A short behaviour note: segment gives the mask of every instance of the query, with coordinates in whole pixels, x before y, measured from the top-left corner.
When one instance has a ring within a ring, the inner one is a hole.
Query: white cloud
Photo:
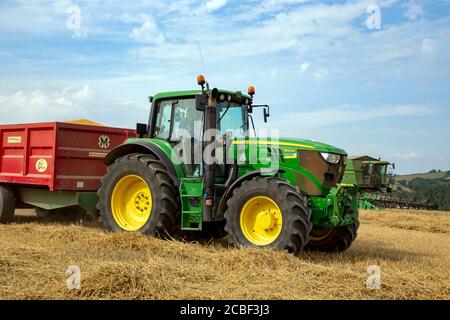
[[[66,14],[68,8],[73,6],[75,4],[70,0],[54,0],[49,7],[57,14]]]
[[[87,101],[93,98],[94,94],[94,92],[92,88],[88,85],[84,85],[82,89],[80,91],[76,91],[72,93],[70,92],[72,91],[71,88],[66,88],[65,87],[64,92],[68,92],[70,96],[74,99],[78,101]]]
[[[428,39],[423,39],[421,49],[423,53],[427,54],[431,54],[435,52],[437,44],[436,43],[436,42],[431,39],[430,39],[426,38]]]
[[[404,152],[402,153],[396,153],[389,156],[392,158],[396,158],[404,160],[412,160],[417,159],[424,158],[424,154],[417,152]]]
[[[322,68],[314,72],[314,77],[318,80],[322,80],[327,77],[329,73],[328,69],[324,68]]]
[[[408,105],[403,106],[389,106],[374,108],[365,108],[357,106],[344,106],[307,112],[288,113],[276,119],[272,122],[271,127],[280,129],[285,134],[297,136],[299,128],[306,130],[316,128],[341,125],[346,124],[355,123],[372,119],[394,117],[403,116],[401,117],[422,115],[429,113],[430,109],[427,107]]]
[[[133,28],[130,36],[133,40],[147,44],[152,45],[160,45],[165,43],[165,38],[163,34],[159,30],[156,22],[152,16],[144,14],[142,14],[140,18],[144,21],[141,26],[136,28]]]
[[[407,12],[406,10],[405,15],[409,20],[413,21],[417,20],[422,17],[423,17],[424,13],[422,6],[417,4],[414,2],[410,2],[407,6]]]
[[[211,0],[204,2],[201,7],[201,11],[204,11],[209,13],[217,10],[223,7],[227,4],[227,0]]]
[[[275,68],[273,68],[270,73],[273,78],[277,77],[278,73],[278,70]]]
[[[81,90],[77,91],[70,88],[65,88],[60,92],[46,93],[38,90],[28,93],[20,91],[10,95],[0,95],[0,109],[2,114],[1,123],[15,123],[45,121],[61,121],[76,118],[81,118],[87,115],[86,109],[81,103],[87,103],[93,95],[93,91],[88,86],[84,86]]]
[[[300,74],[303,74],[309,69],[310,65],[308,62],[303,63],[300,67]]]
[[[284,10],[287,5],[299,5],[308,3],[313,1],[311,0],[262,0],[264,1],[259,1],[257,5],[252,4],[248,5],[245,4],[240,6],[236,12],[242,12],[234,16],[233,19],[240,21],[250,20],[254,20],[258,19],[261,15],[266,14],[275,14],[280,12]]]
[[[243,23],[233,15],[225,15],[226,19],[221,16],[205,15],[210,32],[206,33],[196,25],[192,16],[177,17],[169,20],[171,24],[165,25],[166,42],[162,42],[159,46],[135,48],[132,53],[144,60],[152,59],[171,60],[186,58],[198,59],[198,50],[194,44],[198,42],[202,44],[202,50],[208,55],[210,62],[216,62],[237,57],[260,56],[268,54],[285,52],[289,50],[302,58],[313,53],[317,57],[337,52],[340,56],[355,55],[354,47],[369,46],[374,50],[380,48],[380,43],[386,43],[385,39],[370,39],[364,29],[355,26],[354,22],[363,19],[366,15],[366,9],[369,1],[352,1],[336,4],[312,3],[308,1],[281,1],[277,0],[264,2],[267,7],[285,9],[257,20],[251,19],[251,23]],[[286,5],[303,3],[307,4],[287,8]],[[392,2],[380,2],[381,7],[388,6]],[[240,10],[251,16],[252,10]],[[397,46],[387,51],[392,52],[399,51]],[[324,78],[324,74],[319,72],[318,77]],[[246,8],[244,4],[238,8]],[[350,42],[352,46],[344,45]],[[407,45],[400,48],[412,47]],[[390,37],[387,44],[391,44]]]

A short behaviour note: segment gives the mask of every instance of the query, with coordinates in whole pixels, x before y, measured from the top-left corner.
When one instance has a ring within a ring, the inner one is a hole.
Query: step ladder
[[[203,178],[182,178],[180,182],[180,189],[179,187],[182,210],[182,217],[181,230],[202,231],[203,211]]]

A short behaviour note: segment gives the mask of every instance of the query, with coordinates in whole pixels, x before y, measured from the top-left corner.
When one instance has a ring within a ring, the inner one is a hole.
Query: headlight
[[[328,153],[321,153],[321,155],[326,161],[330,163],[335,164],[339,163],[341,156],[336,154]]]

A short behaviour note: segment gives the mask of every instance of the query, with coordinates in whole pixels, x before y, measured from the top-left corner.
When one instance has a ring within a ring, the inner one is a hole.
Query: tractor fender
[[[225,192],[220,201],[217,212],[216,219],[220,220],[224,218],[224,214],[227,208],[227,202],[231,197],[235,189],[241,186],[244,181],[249,180],[255,177],[260,176],[274,176],[281,172],[277,169],[273,169],[272,171],[263,173],[259,170],[252,171],[240,177],[233,182],[228,188]]]
[[[123,156],[134,153],[151,154],[158,158],[159,160],[163,162],[166,167],[168,171],[169,176],[177,187],[179,187],[180,182],[174,166],[171,160],[167,154],[160,148],[156,144],[146,141],[135,141],[131,142],[125,143],[115,148],[107,154],[103,161],[106,166],[113,164],[117,159]]]

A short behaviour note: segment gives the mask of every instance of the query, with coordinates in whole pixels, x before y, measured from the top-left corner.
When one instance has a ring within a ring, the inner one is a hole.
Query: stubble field
[[[361,212],[361,227],[357,238],[350,250],[340,254],[302,253],[299,258],[286,253],[263,250],[229,248],[224,241],[197,243],[174,241],[164,241],[137,234],[110,234],[103,231],[96,221],[76,216],[57,214],[42,218],[34,217],[30,211],[24,210],[18,212],[15,224],[0,225],[0,299],[450,299],[450,214],[442,212],[408,211],[404,210],[366,211]],[[67,278],[66,269],[72,265],[80,266],[81,273],[81,290],[69,290],[66,282]],[[367,267],[376,265],[381,272],[381,287],[377,289],[367,289],[368,272]]]

